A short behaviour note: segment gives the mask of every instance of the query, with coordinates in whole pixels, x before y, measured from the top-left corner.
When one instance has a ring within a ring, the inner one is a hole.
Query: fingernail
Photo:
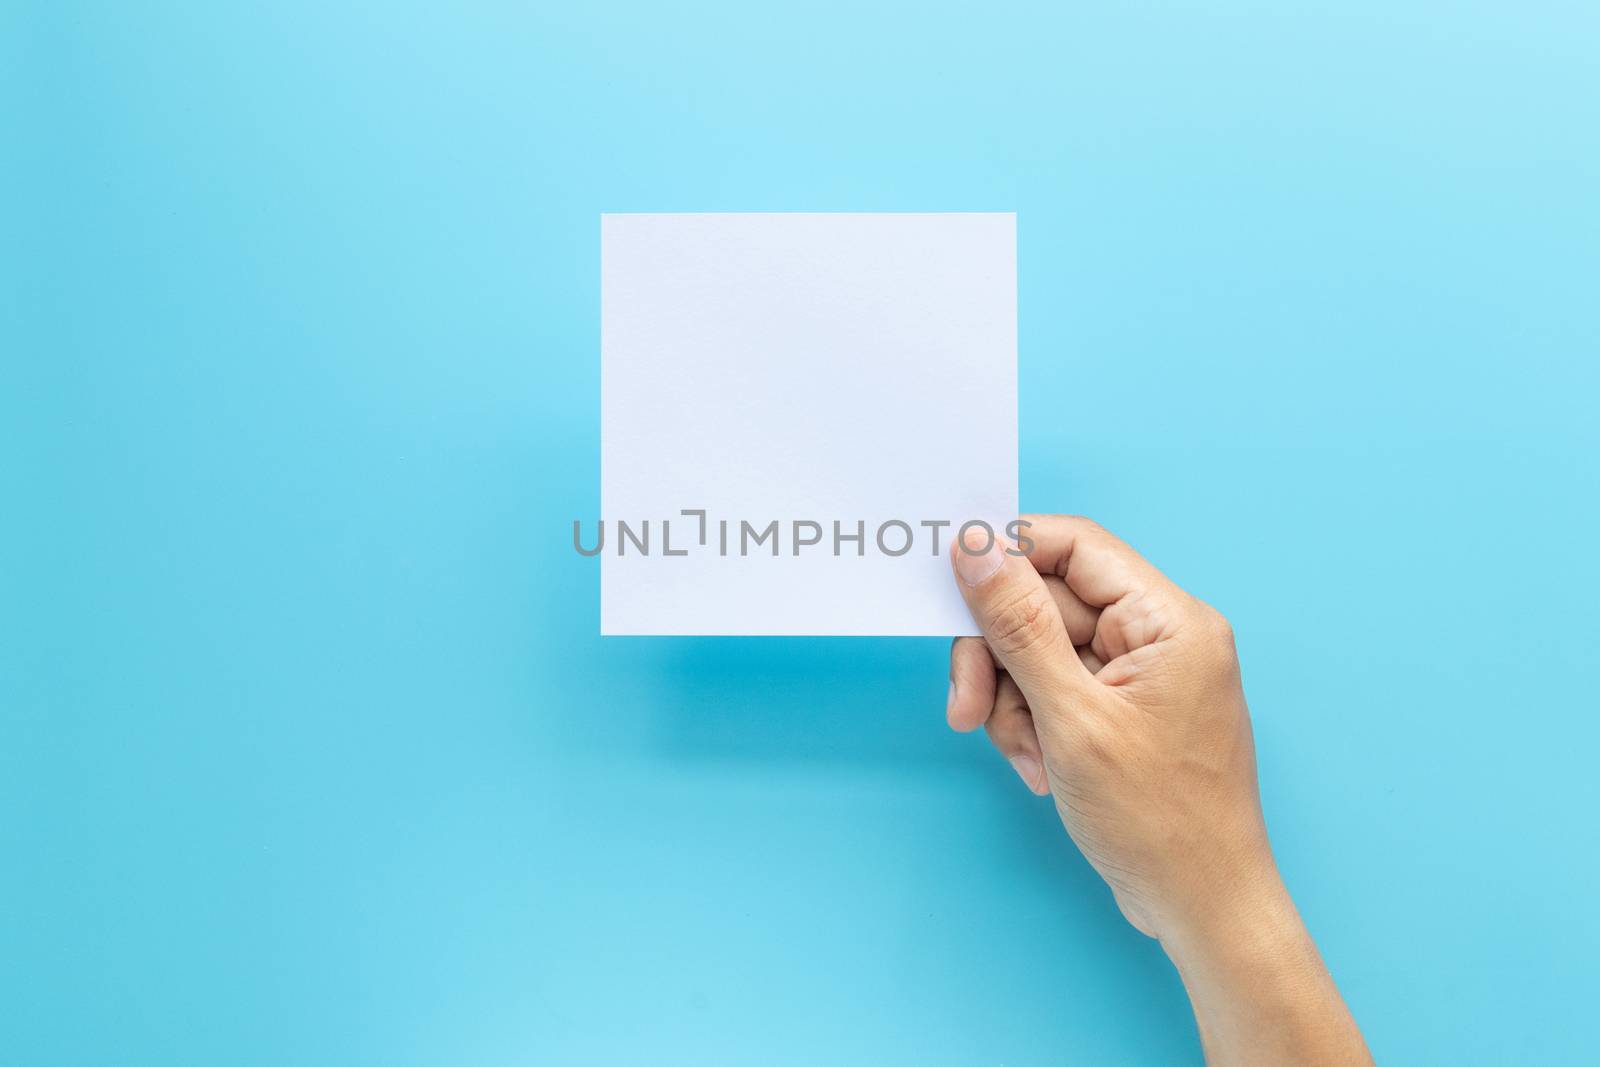
[[[954,681],[950,680],[947,696],[947,718],[953,709],[956,696],[956,689]]]
[[[1010,763],[1031,791],[1038,793],[1041,770],[1042,769],[1038,761],[1027,755],[1018,755],[1010,759]]]
[[[1001,540],[983,529],[976,527],[967,531],[957,548],[955,555],[955,568],[959,577],[967,586],[976,586],[994,574],[1004,563],[1004,545]]]

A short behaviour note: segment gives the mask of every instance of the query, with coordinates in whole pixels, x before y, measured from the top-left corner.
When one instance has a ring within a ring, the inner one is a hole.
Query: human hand
[[[949,723],[960,732],[981,727],[1035,793],[1052,793],[1067,831],[1109,885],[1126,918],[1154,938],[1193,918],[1213,895],[1271,876],[1270,856],[1258,799],[1252,737],[1231,630],[1221,614],[1180,589],[1124,543],[1086,519],[1029,515],[1025,558],[1008,554],[999,543],[982,556],[956,545],[954,563],[963,594],[986,637],[957,639],[953,647]],[[987,538],[973,529],[970,549],[981,548]]]
[[[963,732],[982,726],[1034,793],[1051,793],[1066,830],[1109,886],[1121,911],[1136,928],[1161,940],[1189,987],[1208,1057],[1241,1060],[1292,1054],[1301,1062],[1368,1062],[1364,1046],[1284,889],[1273,861],[1259,804],[1252,734],[1231,627],[1219,612],[1185,592],[1128,546],[1089,520],[1061,516],[1031,516],[1017,551],[975,529],[951,549],[958,582],[984,637],[959,639],[953,644],[948,720]],[[1284,1038],[1281,1044],[1262,1045],[1263,1029]]]

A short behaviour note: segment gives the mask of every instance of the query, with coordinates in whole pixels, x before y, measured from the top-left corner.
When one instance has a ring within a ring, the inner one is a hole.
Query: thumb
[[[952,560],[957,582],[974,620],[1000,663],[1036,709],[1067,692],[1093,680],[1076,653],[1056,603],[1033,564],[1012,545],[983,527],[965,529],[952,546]]]

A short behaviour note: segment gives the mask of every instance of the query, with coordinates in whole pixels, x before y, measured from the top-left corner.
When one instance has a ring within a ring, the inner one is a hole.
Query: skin
[[[1108,885],[1128,922],[1160,942],[1184,979],[1209,1064],[1370,1064],[1370,1053],[1279,876],[1269,845],[1259,799],[1252,734],[1231,627],[1219,612],[1182,590],[1135,551],[1088,519],[1063,516],[1026,516],[1025,557],[1003,539],[987,547],[981,529],[951,549],[958,584],[984,637],[957,639],[952,649],[948,723],[959,732],[982,728],[1032,792],[1051,796],[1067,832]]]

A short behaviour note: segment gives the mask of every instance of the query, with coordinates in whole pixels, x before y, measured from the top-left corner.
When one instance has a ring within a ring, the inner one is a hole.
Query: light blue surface
[[[1380,1059],[1397,1064],[1592,1062],[1597,998],[1597,398],[1600,387],[1600,16],[1592,4],[904,6],[582,5],[74,4],[22,1],[0,11],[0,271],[0,1060],[16,1064],[1169,1063],[1199,1058],[1182,989],[1157,946],[1130,930],[1054,821],[981,741],[945,732],[943,641],[600,640],[595,565],[569,549],[570,519],[594,514],[598,496],[597,214],[625,210],[1015,210],[1019,212],[1023,506],[1094,514],[1232,617],[1240,636],[1270,825],[1290,884]]]

